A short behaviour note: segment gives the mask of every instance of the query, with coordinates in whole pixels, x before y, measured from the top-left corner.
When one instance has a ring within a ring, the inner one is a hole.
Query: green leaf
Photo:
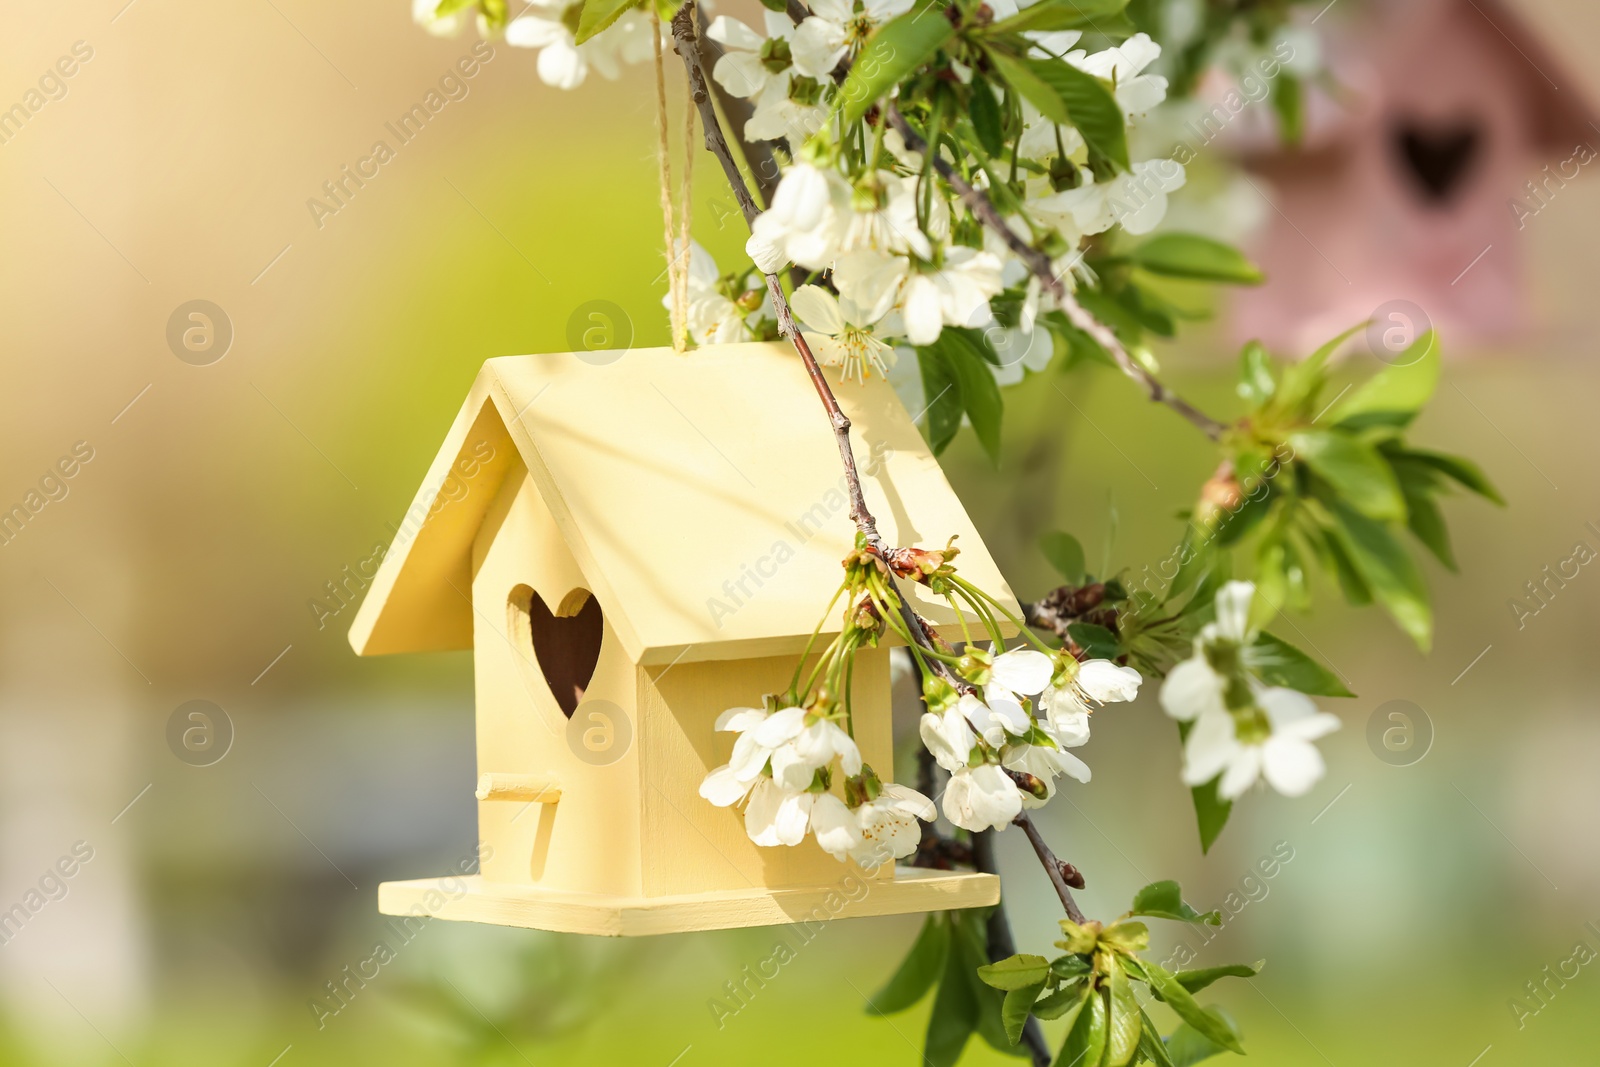
[[[1006,1034],[1013,1046],[1019,1041],[1023,1029],[1037,999],[1046,983],[1042,980],[1031,985],[1009,990],[1006,994],[1002,1006],[1001,1015]]]
[[[626,11],[637,4],[640,0],[584,0],[583,7],[575,35],[575,43],[582,44],[612,25]]]
[[[1115,659],[1123,654],[1120,641],[1110,630],[1098,624],[1074,622],[1067,627],[1069,637],[1093,659]]]
[[[1140,1008],[1127,975],[1117,956],[1113,954],[1108,958],[1109,974],[1109,998],[1107,1032],[1107,1046],[1104,1061],[1105,1067],[1124,1067],[1132,1058],[1138,1046],[1141,1027]]]
[[[1436,501],[1429,494],[1406,491],[1408,513],[1408,528],[1435,556],[1450,571],[1458,570],[1453,554],[1448,528]]]
[[[1407,426],[1435,392],[1441,372],[1440,351],[1436,333],[1429,329],[1391,363],[1339,401],[1327,415],[1334,425],[1357,429],[1375,425],[1402,427]]]
[[[1003,406],[998,384],[989,369],[982,352],[971,340],[959,331],[947,329],[942,333],[938,343],[948,357],[947,364],[957,383],[962,405],[980,442],[993,463],[999,463]]]
[[[1269,633],[1260,633],[1254,642],[1242,650],[1243,664],[1269,685],[1285,687],[1310,695],[1334,697],[1351,697],[1355,695],[1328,669],[1294,646]]]
[[[977,967],[977,974],[984,983],[996,989],[1011,991],[1042,983],[1047,979],[1050,973],[1050,961],[1042,956],[1030,954],[1017,954],[997,962]]]
[[[959,430],[963,413],[960,390],[944,352],[937,346],[918,348],[918,359],[926,400],[926,434],[931,451],[936,455],[944,450]]]
[[[1145,968],[1151,979],[1152,987],[1183,1021],[1214,1042],[1236,1053],[1243,1054],[1243,1048],[1230,1022],[1221,1016],[1203,1009],[1184,986],[1179,983],[1172,974],[1155,964],[1145,960]]]
[[[1016,1053],[1015,1047],[1006,1032],[1002,1017],[1003,993],[983,983],[978,974],[980,968],[989,964],[986,920],[992,909],[984,908],[953,913],[953,937],[950,958],[957,960],[962,975],[967,983],[974,1006],[974,1028],[987,1044],[1001,1052]]]
[[[1410,556],[1383,525],[1337,501],[1329,507],[1337,522],[1338,539],[1354,567],[1376,598],[1423,652],[1431,646],[1432,615],[1426,586],[1420,573]]]
[[[1202,852],[1207,853],[1225,825],[1231,811],[1232,802],[1221,798],[1217,791],[1221,778],[1221,773],[1209,782],[1190,789],[1196,814]],[[1193,726],[1193,722],[1179,722],[1180,741],[1185,741]]]
[[[980,75],[975,75],[970,87],[969,115],[979,142],[990,158],[1000,157],[1005,150],[1005,142],[1003,134],[1003,123],[999,103],[989,82]]]
[[[1050,531],[1040,538],[1041,551],[1063,579],[1069,583],[1079,583],[1085,575],[1085,554],[1080,542],[1071,534],[1060,531]]]
[[[1070,124],[1066,104],[1050,85],[1038,76],[1024,60],[1009,52],[996,48],[986,48],[985,53],[1002,80],[1039,110],[1043,116],[1058,124]]]
[[[1364,323],[1348,329],[1322,346],[1306,359],[1288,365],[1284,369],[1270,406],[1274,411],[1287,416],[1310,416],[1310,412],[1305,410],[1326,380],[1326,369],[1329,358],[1355,334],[1366,328]]]
[[[1191,923],[1203,923],[1215,926],[1221,926],[1221,915],[1219,911],[1200,913],[1183,901],[1180,884],[1173,880],[1163,880],[1145,886],[1137,892],[1128,914],[1162,918]]]
[[[1288,439],[1295,452],[1295,460],[1306,464],[1356,510],[1369,518],[1385,521],[1402,521],[1406,518],[1405,500],[1392,470],[1376,449],[1348,434],[1336,430],[1306,429],[1291,434]]]
[[[1062,60],[1030,60],[1025,61],[1033,74],[1059,98],[1066,111],[1066,123],[1076,127],[1088,146],[1104,156],[1124,172],[1130,168],[1124,114],[1107,84]]]
[[[1342,592],[1347,602],[1354,606],[1363,606],[1372,602],[1371,591],[1358,571],[1335,531],[1330,528],[1319,528],[1320,539],[1313,544],[1321,549],[1326,563],[1335,573]]]
[[[1081,305],[1098,320],[1112,329],[1113,333],[1127,345],[1135,345],[1140,341],[1144,327],[1138,316],[1122,303],[1100,290],[1085,287],[1078,289],[1075,295]]]
[[[1186,1023],[1181,1023],[1170,1036],[1166,1045],[1166,1050],[1173,1067],[1189,1067],[1228,1050],[1222,1045],[1209,1039]],[[1213,1009],[1220,1015],[1220,1009]]]
[[[1033,1014],[1041,1019],[1052,1020],[1063,1017],[1067,1018],[1066,1029],[1070,1030],[1077,1013],[1083,1006],[1090,991],[1087,983],[1076,980],[1063,986],[1055,992],[1037,1002],[1033,1007]]]
[[[1091,28],[1099,30],[1102,23],[1120,14],[1129,0],[1044,0],[1018,14],[992,24],[979,32],[983,35],[989,36],[1030,31],[1050,32],[1062,30]]]
[[[1286,72],[1280,74],[1272,96],[1272,107],[1279,120],[1280,133],[1284,142],[1289,145],[1297,145],[1301,141],[1304,125],[1303,89],[1300,78]]]
[[[1258,406],[1270,399],[1276,387],[1272,372],[1271,358],[1266,349],[1258,342],[1252,341],[1242,349],[1239,364],[1239,384],[1237,390],[1242,398]]]
[[[1159,235],[1138,246],[1128,256],[1134,264],[1154,273],[1181,278],[1249,285],[1259,284],[1265,279],[1259,268],[1232,246],[1197,234],[1172,232]]]
[[[477,0],[439,0],[432,15],[437,19],[445,18],[471,5],[475,4]]]
[[[1177,972],[1172,977],[1191,993],[1197,993],[1222,977],[1252,977],[1259,973],[1265,961],[1258,961],[1255,965],[1241,964],[1226,965],[1208,968]]]
[[[1099,936],[1102,942],[1131,955],[1146,951],[1149,945],[1149,932],[1146,924],[1124,918],[1105,928]]]
[[[1148,1015],[1141,1009],[1141,1019],[1142,1025],[1139,1043],[1139,1051],[1144,1060],[1158,1067],[1175,1067],[1158,1030]]]
[[[1099,990],[1091,990],[1084,1009],[1077,1014],[1055,1062],[1055,1067],[1097,1067],[1103,1058],[1107,1037],[1108,1010],[1105,997]]]
[[[1057,958],[1051,962],[1052,973],[1059,978],[1074,978],[1089,974],[1092,970],[1092,964],[1089,957],[1081,954],[1068,954]]]
[[[954,34],[954,27],[939,5],[924,1],[905,14],[883,25],[871,34],[853,62],[839,94],[847,124],[858,120],[895,86],[929,61]]]
[[[1166,592],[1165,602],[1170,602],[1180,596],[1196,582],[1204,577],[1210,570],[1214,557],[1213,542],[1191,523],[1186,524],[1184,537],[1178,549],[1178,568]]]
[[[907,955],[893,975],[870,999],[868,1009],[881,1014],[889,1014],[905,1010],[917,1003],[934,984],[944,969],[950,938],[949,926],[939,915],[930,914]]]
[[[965,955],[953,946],[946,956],[946,965],[930,1015],[925,1039],[924,1058],[931,1067],[954,1067],[977,1025],[979,1006],[969,979]]]
[[[1461,457],[1419,449],[1393,449],[1394,454],[1418,461],[1433,468],[1469,490],[1482,496],[1501,506],[1505,505],[1504,499],[1474,462]]]

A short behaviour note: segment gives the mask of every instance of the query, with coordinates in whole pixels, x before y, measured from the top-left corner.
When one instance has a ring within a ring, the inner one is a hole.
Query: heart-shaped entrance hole
[[[1402,166],[1428,202],[1440,206],[1448,202],[1471,175],[1483,138],[1479,124],[1471,119],[1448,125],[1433,125],[1405,119],[1394,130],[1394,141]]]
[[[519,651],[530,645],[539,669],[563,714],[570,719],[589,685],[596,667],[603,639],[603,617],[598,603],[587,590],[576,589],[567,594],[554,613],[530,586],[520,585],[512,589],[508,606],[513,640],[518,643]]]

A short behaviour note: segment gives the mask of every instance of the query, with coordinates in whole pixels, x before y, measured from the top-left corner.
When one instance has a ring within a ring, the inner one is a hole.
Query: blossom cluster
[[[909,10],[911,0],[821,0],[797,27],[783,15],[767,12],[762,33],[727,15],[713,20],[708,33],[726,49],[712,74],[726,92],[752,101],[754,112],[742,131],[747,140],[786,144],[794,154],[766,211],[757,218],[745,250],[764,273],[793,265],[825,280],[837,299],[796,299],[795,313],[814,333],[832,339],[824,360],[843,367],[843,376],[890,373],[897,355],[905,356],[936,342],[947,326],[977,329],[994,352],[990,371],[1005,385],[1047,364],[1054,350],[1040,322],[1054,302],[999,234],[984,229],[947,184],[930,175],[922,153],[910,150],[898,130],[847,126],[835,106],[841,90],[830,75],[855,54],[873,30]],[[1079,248],[1085,239],[1119,226],[1128,234],[1149,234],[1166,213],[1167,195],[1185,184],[1184,166],[1170,159],[1136,161],[1124,172],[1097,165],[1077,129],[1050,121],[1025,99],[1019,100],[1022,124],[1011,153],[1007,224],[1029,243],[1040,241],[1055,251],[1053,270],[1065,282],[1094,280]],[[1027,33],[1034,56],[1057,58],[1109,84],[1126,121],[1132,124],[1165,100],[1166,79],[1147,72],[1161,48],[1143,32],[1095,53],[1078,47],[1079,30]],[[1002,179],[978,167],[971,180],[981,190]],[[997,20],[1018,12],[1011,0],[988,4]],[[843,150],[852,139],[872,141],[866,153]],[[971,80],[972,70],[952,62],[954,76]],[[947,140],[941,150],[948,161],[955,161]]]
[[[1054,795],[1059,776],[1089,782],[1090,768],[1070,750],[1088,742],[1093,707],[1135,698],[1142,679],[1137,670],[1106,660],[1079,661],[1065,650],[1009,649],[997,642],[968,644],[962,653],[919,652],[927,710],[920,722],[920,738],[935,762],[949,774],[938,805],[949,823],[970,831],[1006,828],[1024,808],[1040,807]],[[741,806],[749,839],[760,846],[797,846],[809,836],[830,854],[869,869],[914,854],[923,839],[922,824],[937,818],[935,802],[912,788],[882,780],[866,765],[849,729],[850,715],[833,691],[823,686],[810,699],[769,697],[763,708],[730,708],[717,719],[716,730],[736,734],[729,761],[710,772],[700,786],[701,796],[718,807]],[[844,644],[857,648],[881,617],[875,608],[859,606],[848,613]],[[933,566],[919,576],[937,586],[950,572],[938,552]],[[941,673],[927,667],[926,655],[947,658],[951,666]]]
[[[705,33],[719,48],[710,73],[722,92],[749,102],[752,111],[737,133],[748,143],[769,145],[782,170],[768,208],[756,220],[745,250],[762,273],[778,273],[791,266],[810,279],[796,291],[793,308],[819,361],[838,368],[841,378],[889,377],[909,404],[920,403],[922,352],[952,326],[978,332],[989,372],[1004,386],[1048,365],[1057,348],[1046,326],[1055,300],[1002,237],[984,226],[933,168],[886,120],[882,108],[847,118],[844,77],[876,34],[895,21],[918,17],[911,0],[811,0],[798,24],[786,12],[765,11],[758,28],[725,14],[711,20]],[[1048,116],[983,61],[979,49],[952,43],[930,74],[956,87],[952,111],[972,92],[1003,102],[1005,141],[980,158],[966,124],[922,113],[892,85],[882,89],[938,144],[940,157],[1003,207],[1005,223],[1030,246],[1049,251],[1056,276],[1069,286],[1097,282],[1084,243],[1115,228],[1130,235],[1148,234],[1162,222],[1170,194],[1186,183],[1184,165],[1167,157],[1111,163],[1074,125]],[[652,22],[643,6],[628,8],[606,28],[579,43],[583,0],[535,0],[502,27],[507,44],[536,50],[540,79],[564,90],[578,87],[593,70],[606,78],[653,55]],[[1164,102],[1168,80],[1154,71],[1162,49],[1146,32],[1090,49],[1080,29],[1051,29],[1012,35],[1026,62],[1063,62],[1101,84],[1114,118],[1132,130]],[[696,343],[724,343],[775,337],[770,317],[738,300],[744,270],[720,276],[702,250],[702,276],[690,284],[719,298],[691,302],[689,331]],[[487,33],[483,2],[415,0],[415,18],[436,33],[457,33],[475,17]],[[1019,15],[1052,0],[991,0],[935,12],[933,17],[963,19],[978,29]]]

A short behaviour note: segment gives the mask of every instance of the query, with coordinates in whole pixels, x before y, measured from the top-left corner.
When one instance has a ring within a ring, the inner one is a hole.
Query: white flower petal
[[[809,825],[813,806],[818,795],[810,792],[787,793],[780,804],[775,819],[775,835],[779,843],[788,846],[798,845],[804,838]]]
[[[1108,660],[1090,660],[1081,664],[1074,680],[1085,695],[1101,703],[1124,702],[1136,699],[1143,678],[1135,668],[1120,665]]]
[[[771,77],[758,55],[741,52],[728,52],[718,61],[713,71],[713,78],[733,96],[743,98],[753,97],[763,90]]]
[[[1225,800],[1233,800],[1240,796],[1261,777],[1262,765],[1262,745],[1242,745],[1232,758],[1218,785],[1218,795]]]
[[[1053,670],[1052,660],[1043,653],[1033,649],[1013,649],[995,657],[992,666],[992,680],[1015,694],[1031,697],[1040,693],[1049,685]]]
[[[1233,718],[1226,710],[1216,709],[1200,715],[1188,737],[1184,752],[1183,783],[1192,787],[1205,784],[1227,768],[1241,748],[1236,738]]]
[[[807,284],[795,289],[791,299],[791,308],[804,324],[825,334],[836,335],[844,330],[845,322],[840,312],[839,303],[832,294],[819,286]]]
[[[715,731],[743,731],[751,729],[766,719],[768,713],[762,708],[733,707],[726,710],[716,718],[714,727]]]
[[[729,807],[744,799],[749,792],[752,783],[740,780],[733,772],[730,766],[726,765],[715,769],[709,773],[699,786],[698,794],[716,807]]]
[[[1294,737],[1284,737],[1274,734],[1261,746],[1263,773],[1270,785],[1281,794],[1291,797],[1303,796],[1320,780],[1326,770],[1322,756],[1310,741]]]
[[[837,797],[829,793],[817,794],[810,813],[810,825],[818,844],[837,859],[843,861],[853,851],[861,846],[863,839],[855,814]]]
[[[1197,655],[1175,665],[1164,680],[1160,692],[1160,703],[1168,715],[1180,721],[1188,721],[1213,712],[1226,713],[1222,698],[1225,682],[1210,666],[1202,656]]]
[[[806,709],[798,707],[788,707],[775,712],[749,731],[757,743],[768,748],[775,748],[797,736],[805,727]]]
[[[1233,641],[1242,643],[1247,639],[1249,614],[1255,591],[1253,583],[1242,581],[1228,581],[1218,591],[1215,598],[1216,616],[1216,632],[1221,636]]]
[[[764,847],[774,847],[782,843],[778,838],[777,822],[779,811],[788,794],[769,778],[763,777],[755,783],[745,810],[745,826],[747,834],[756,845]]]
[[[740,20],[724,15],[719,15],[710,23],[705,35],[726,47],[751,52],[759,52],[765,44],[765,39]]]

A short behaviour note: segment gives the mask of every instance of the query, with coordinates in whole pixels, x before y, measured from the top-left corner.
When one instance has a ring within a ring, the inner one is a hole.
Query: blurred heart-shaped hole
[[[587,590],[575,589],[564,598],[553,614],[542,598],[530,586],[520,585],[512,590],[509,601],[512,638],[519,646],[519,654],[530,645],[540,672],[564,715],[570,719],[589,685],[595,670],[603,640],[603,617],[599,604]]]
[[[1460,189],[1470,175],[1483,139],[1480,125],[1469,119],[1448,125],[1425,124],[1414,120],[1403,120],[1394,131],[1394,143],[1406,171],[1429,203],[1442,206]]]

